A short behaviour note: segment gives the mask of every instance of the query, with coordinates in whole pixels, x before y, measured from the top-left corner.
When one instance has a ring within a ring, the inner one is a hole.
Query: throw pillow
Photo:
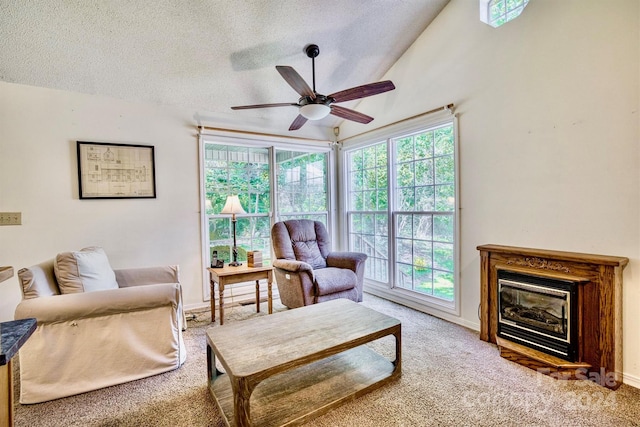
[[[54,264],[54,270],[61,294],[65,294],[114,289],[118,288],[114,273],[110,265],[106,254],[102,248],[98,247],[89,247],[77,251],[60,253],[56,256]]]
[[[50,260],[27,268],[20,269],[18,272],[18,277],[22,286],[23,298],[28,299],[50,296],[60,295],[60,291],[58,286],[54,277],[54,261]]]

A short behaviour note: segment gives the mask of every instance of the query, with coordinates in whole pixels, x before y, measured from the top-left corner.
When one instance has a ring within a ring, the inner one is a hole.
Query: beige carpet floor
[[[338,408],[308,423],[311,427],[365,426],[640,426],[640,390],[624,385],[614,392],[587,381],[558,381],[501,358],[496,346],[480,341],[476,332],[390,302],[365,294],[364,305],[397,318],[402,322],[403,375],[400,379]],[[224,426],[209,394],[206,383],[206,329],[218,325],[209,323],[209,312],[197,312],[185,335],[188,357],[184,365],[175,371],[105,389],[35,405],[15,405],[16,427],[54,426]],[[267,304],[262,304],[262,313],[256,314],[254,305],[232,307],[226,311],[225,321],[229,323],[264,314]],[[393,338],[385,338],[371,345],[382,354],[392,355]],[[19,378],[14,368],[16,394],[19,393]],[[286,309],[279,304],[275,304],[276,311]]]

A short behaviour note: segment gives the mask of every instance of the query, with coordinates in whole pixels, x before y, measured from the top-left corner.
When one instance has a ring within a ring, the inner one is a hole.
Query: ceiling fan
[[[345,119],[365,124],[371,122],[374,118],[357,111],[336,105],[334,104],[371,96],[386,92],[396,88],[390,80],[367,84],[340,91],[329,95],[323,95],[316,92],[315,83],[315,59],[320,53],[318,45],[310,44],[303,49],[307,56],[312,59],[312,67],[313,89],[309,86],[301,76],[290,66],[276,66],[277,70],[285,80],[300,96],[298,103],[279,103],[248,105],[230,107],[235,110],[292,106],[299,108],[299,114],[288,129],[291,131],[300,129],[308,120],[319,120],[330,114]]]

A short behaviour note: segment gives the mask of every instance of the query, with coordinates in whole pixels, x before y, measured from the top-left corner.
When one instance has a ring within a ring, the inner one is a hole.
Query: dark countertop
[[[6,365],[36,329],[37,321],[33,318],[26,318],[28,319],[23,319],[5,322],[0,323],[1,340],[0,349],[0,365]]]

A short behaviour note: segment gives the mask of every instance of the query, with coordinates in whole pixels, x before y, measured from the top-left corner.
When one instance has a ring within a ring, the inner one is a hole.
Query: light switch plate
[[[0,226],[7,225],[21,225],[21,212],[0,212]]]

